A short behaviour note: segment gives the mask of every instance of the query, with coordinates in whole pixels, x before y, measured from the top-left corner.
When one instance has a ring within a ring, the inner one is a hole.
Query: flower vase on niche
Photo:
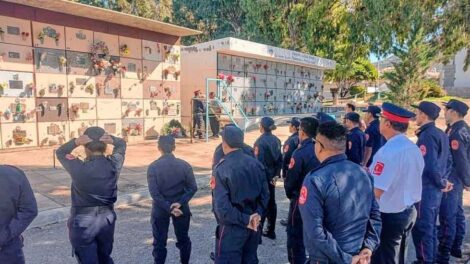
[[[1,26],[0,28],[0,40],[4,41],[2,40],[4,40],[4,36],[5,32]]]
[[[64,56],[60,56],[59,59],[59,69],[62,73],[64,66],[66,66],[67,60]]]

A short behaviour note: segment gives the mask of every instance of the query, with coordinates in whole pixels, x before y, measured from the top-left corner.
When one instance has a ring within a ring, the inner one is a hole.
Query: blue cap
[[[444,103],[445,108],[451,109],[459,113],[464,116],[467,114],[469,108],[468,105],[458,100],[452,99],[448,101],[450,102]]]
[[[358,113],[354,112],[350,112],[345,115],[344,119],[347,119],[353,122],[359,123],[360,121],[360,115]]]
[[[221,134],[222,138],[230,147],[235,148],[240,148],[243,146],[244,140],[244,134],[242,130],[236,126],[225,126],[225,128],[221,131],[220,136]]]
[[[318,119],[320,124],[322,124],[328,122],[336,122],[336,120],[334,118],[327,114],[322,112],[318,112],[315,117]]]
[[[430,119],[434,120],[438,118],[440,110],[441,110],[439,106],[431,102],[424,101],[417,105],[412,104],[411,106],[418,109],[422,112],[426,114]]]
[[[175,141],[174,137],[170,135],[165,135],[167,136],[160,136],[158,140],[158,146],[163,150],[166,152],[170,152],[174,149],[175,145]]]
[[[286,122],[297,128],[300,126],[300,119],[296,117],[294,117],[289,121]]]
[[[385,102],[382,106],[383,111],[382,116],[386,118],[391,121],[402,123],[407,123],[411,120],[409,119],[412,118],[416,116],[414,113],[407,110],[401,107],[391,103]]]
[[[381,112],[381,111],[380,107],[374,105],[370,105],[365,109],[361,111],[366,112],[367,112],[372,114],[374,117],[378,117],[378,116]]]
[[[260,125],[266,130],[270,130],[268,131],[274,130],[276,129],[275,122],[271,117],[263,117],[260,122]]]
[[[104,129],[100,127],[94,126],[95,127],[90,127],[85,130],[84,135],[86,135],[92,140],[95,142],[99,142],[100,138],[106,133]]]

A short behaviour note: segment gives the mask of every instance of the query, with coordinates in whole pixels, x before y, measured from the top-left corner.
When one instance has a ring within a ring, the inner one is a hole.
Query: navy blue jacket
[[[8,242],[20,236],[37,215],[38,211],[35,197],[28,180],[23,171],[15,167],[6,165],[0,165],[0,248],[8,244]]]
[[[298,199],[304,178],[309,172],[320,165],[320,163],[315,154],[314,149],[315,144],[312,138],[309,138],[302,141],[294,152],[291,159],[288,171],[287,172],[287,176],[284,181],[284,186],[287,197],[291,200]]]
[[[283,169],[282,167],[283,173],[283,177],[286,177],[290,161],[293,153],[297,148],[300,142],[299,135],[297,131],[290,136],[288,138],[284,143],[283,148]]]
[[[193,113],[205,113],[206,109],[205,108],[205,104],[200,100],[202,99],[196,98],[193,101]]]
[[[59,147],[56,152],[57,157],[62,165],[70,175],[72,179],[71,194],[72,202],[72,206],[77,207],[110,206],[116,202],[117,196],[117,181],[124,162],[126,147],[126,143],[123,139],[112,136],[114,143],[113,153],[108,157],[101,155],[93,156],[88,159],[83,161],[71,155],[71,153],[77,146],[74,139],[73,139]]]
[[[212,169],[214,172],[215,168],[215,167],[225,155],[223,151],[222,144],[219,144],[216,148],[213,155],[212,165]],[[255,157],[254,153],[253,148],[246,144],[243,144],[245,145],[241,148],[243,152],[247,155],[252,156],[250,157]]]
[[[193,197],[197,190],[197,186],[192,168],[187,162],[177,158],[172,154],[165,154],[148,166],[147,175],[148,187],[155,206],[157,206],[170,214],[170,206],[174,203],[179,203],[182,205],[187,205],[191,198]]]
[[[379,149],[384,145],[386,141],[384,137],[380,134],[380,122],[378,119],[374,119],[369,125],[366,129],[365,131],[366,137],[366,147],[368,147],[372,148],[371,155],[371,156],[366,165],[368,168],[372,162],[374,156]]]
[[[299,199],[299,208],[303,222],[304,244],[312,263],[351,263],[352,256],[357,254],[364,248],[368,248],[373,251],[378,247],[381,227],[381,221],[379,207],[374,196],[372,179],[362,167],[348,160],[345,154],[339,154],[331,157],[322,162],[321,165],[308,174],[304,181]]]
[[[264,168],[257,160],[243,153],[242,149],[238,149],[228,154],[217,165],[215,171],[215,185],[213,190],[214,202],[214,211],[219,224],[224,225],[235,225],[243,227],[247,227],[249,220],[251,214],[258,213],[261,217],[265,213],[269,199],[269,195],[268,184],[266,180]]]
[[[346,150],[346,154],[349,160],[355,163],[360,165],[363,161],[366,142],[366,134],[363,132],[357,127],[355,127],[348,132],[347,137]]]
[[[254,152],[256,157],[265,167],[267,180],[270,182],[275,176],[279,176],[282,165],[281,143],[279,139],[270,132],[265,132],[257,139],[254,145]]]
[[[424,159],[425,163],[422,179],[423,186],[434,186],[435,188],[442,189],[446,187],[446,181],[450,173],[452,165],[452,158],[450,150],[448,136],[443,131],[436,127],[434,122],[431,122],[420,127],[417,132],[418,140],[416,144],[420,149]]]
[[[470,187],[470,129],[468,125],[463,120],[453,124],[448,130],[448,132],[450,143],[451,151],[453,159],[453,164],[450,176],[450,182],[461,181],[465,186]]]

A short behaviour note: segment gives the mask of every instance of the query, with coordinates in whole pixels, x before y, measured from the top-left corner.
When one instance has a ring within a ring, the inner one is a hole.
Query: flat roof
[[[228,37],[229,38],[224,38],[181,48],[182,52],[188,52],[188,53],[196,51],[201,52],[214,50],[232,55],[244,56],[267,60],[284,62],[299,65],[327,70],[334,69],[337,63],[333,60],[323,58],[305,53],[295,51],[244,40]]]
[[[191,29],[155,20],[149,19],[111,10],[74,2],[65,0],[2,0],[4,1],[33,7],[71,15],[79,16],[102,21],[123,25],[165,34],[181,37],[201,34],[201,31]]]

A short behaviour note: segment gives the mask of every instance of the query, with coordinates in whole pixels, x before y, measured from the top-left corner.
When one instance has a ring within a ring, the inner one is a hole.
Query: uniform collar
[[[312,144],[313,143],[313,139],[312,138],[308,138],[306,139],[301,142],[300,141],[300,146],[298,147],[303,147],[309,144]]]
[[[349,131],[350,133],[360,130],[360,128],[359,127],[355,127],[353,128]]]
[[[379,124],[380,123],[379,119],[375,119],[371,121],[370,124],[370,125],[375,124]]]
[[[174,158],[175,157],[173,153],[165,153],[167,154],[163,154],[159,159],[170,158]]]
[[[226,155],[225,155],[224,159],[226,159],[230,157],[239,154],[237,153],[241,153],[243,152],[241,148],[238,149],[233,151]]]
[[[458,128],[464,126],[465,122],[464,120],[461,120],[454,123],[454,124],[449,127],[452,129]]]
[[[406,138],[405,134],[404,133],[400,133],[392,137],[387,140],[387,143],[391,142],[395,140],[397,140],[404,137]]]
[[[430,122],[426,124],[421,126],[422,127],[418,128],[419,129],[415,131],[415,134],[418,135],[427,129],[431,127],[435,127],[435,122]]]
[[[343,154],[338,154],[330,157],[326,159],[320,164],[319,168],[323,167],[329,164],[334,163],[341,161],[348,159],[347,158],[346,154],[342,153]]]
[[[87,158],[88,161],[99,159],[106,156],[102,155],[92,155],[88,157]]]
[[[297,132],[295,132],[290,136],[293,137],[294,136],[298,136],[299,134],[298,130]]]

